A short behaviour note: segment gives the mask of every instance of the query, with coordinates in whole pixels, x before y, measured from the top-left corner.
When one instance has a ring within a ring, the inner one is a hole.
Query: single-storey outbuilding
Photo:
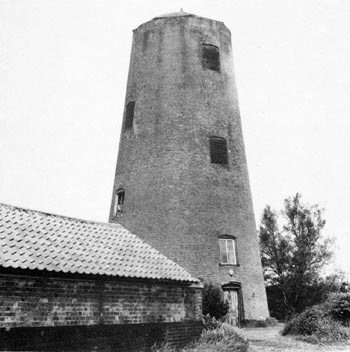
[[[86,351],[90,350],[109,351],[147,351],[154,343],[165,341],[181,345],[199,335],[202,329],[201,314],[201,285],[199,281],[183,269],[120,225],[86,221],[0,204],[0,350],[55,350]]]

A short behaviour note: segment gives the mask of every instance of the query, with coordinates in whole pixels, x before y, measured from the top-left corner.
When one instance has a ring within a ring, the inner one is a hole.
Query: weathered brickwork
[[[201,317],[201,288],[167,283],[121,281],[106,279],[87,280],[83,278],[68,279],[47,277],[0,276],[0,350],[16,349],[45,350],[57,349],[87,351],[96,348],[100,351],[113,351],[117,346],[119,351],[147,351],[153,343],[166,341],[178,345],[182,345],[199,336],[202,328]]]
[[[89,351],[108,352],[147,352],[151,351],[151,347],[156,343],[160,344],[165,341],[180,347],[191,342],[194,338],[198,337],[203,329],[201,322],[192,322],[163,323],[133,324],[102,325],[54,327],[16,328],[8,330],[0,329],[0,351],[66,351],[85,352]]]
[[[171,259],[183,266],[196,277],[213,280],[225,285],[231,278],[228,271],[233,270],[233,275],[241,284],[245,319],[257,319],[267,317],[268,313],[257,239],[241,125],[232,61],[231,37],[230,32],[223,23],[195,16],[176,16],[178,17],[157,18],[138,27],[134,33],[125,106],[131,101],[135,102],[133,128],[121,131],[121,136],[110,217],[110,222],[119,222],[128,229],[141,237]],[[237,266],[220,266],[219,246],[218,239],[222,234],[236,237],[238,262]],[[210,163],[209,138],[212,136],[225,138],[228,146],[228,166]],[[202,64],[202,43],[218,46],[220,54],[220,72],[204,68]],[[125,197],[122,213],[115,217],[113,213],[115,198],[115,191],[119,188],[125,188]]]
[[[45,278],[12,277],[0,276],[0,328],[24,327],[33,326],[58,326],[81,325],[143,323],[197,321],[201,320],[201,294],[200,289],[168,284],[145,283],[91,280]]]

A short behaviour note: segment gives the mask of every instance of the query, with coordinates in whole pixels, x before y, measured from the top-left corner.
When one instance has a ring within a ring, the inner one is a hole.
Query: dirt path
[[[291,352],[316,351],[331,352],[341,352],[350,351],[350,345],[344,346],[345,345],[337,346],[323,346],[315,345],[295,340],[293,337],[285,336],[281,336],[278,332],[282,329],[282,325],[276,327],[262,328],[248,328],[242,329],[243,334],[247,337],[250,343],[251,349],[252,352],[280,352],[284,351]]]

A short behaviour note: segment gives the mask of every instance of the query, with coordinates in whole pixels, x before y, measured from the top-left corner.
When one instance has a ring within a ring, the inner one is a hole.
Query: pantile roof
[[[193,282],[199,282],[180,266],[170,260],[119,224],[109,224],[82,220],[34,211],[7,205],[0,204],[0,266],[9,268],[34,269],[58,272],[103,275],[122,277]]]

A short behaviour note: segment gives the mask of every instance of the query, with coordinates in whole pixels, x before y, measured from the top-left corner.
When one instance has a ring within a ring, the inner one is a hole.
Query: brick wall
[[[76,343],[81,337],[91,347],[100,340],[107,349],[116,344],[128,346],[128,342],[138,338],[140,344],[150,345],[165,338],[177,343],[187,342],[200,333],[201,319],[201,289],[182,285],[145,282],[127,282],[108,280],[69,279],[48,277],[0,276],[0,350],[19,344],[19,348],[37,349],[39,345],[49,349],[61,344],[68,345]],[[187,331],[179,341],[177,331]],[[133,351],[130,345],[126,350]]]
[[[133,352],[150,351],[152,346],[157,343],[160,344],[165,341],[180,347],[187,344],[200,335],[203,328],[201,322],[191,322],[162,323],[134,324],[101,325],[58,327],[46,327],[16,328],[7,330],[0,328],[0,351],[53,351],[86,352],[90,351],[107,352]]]

